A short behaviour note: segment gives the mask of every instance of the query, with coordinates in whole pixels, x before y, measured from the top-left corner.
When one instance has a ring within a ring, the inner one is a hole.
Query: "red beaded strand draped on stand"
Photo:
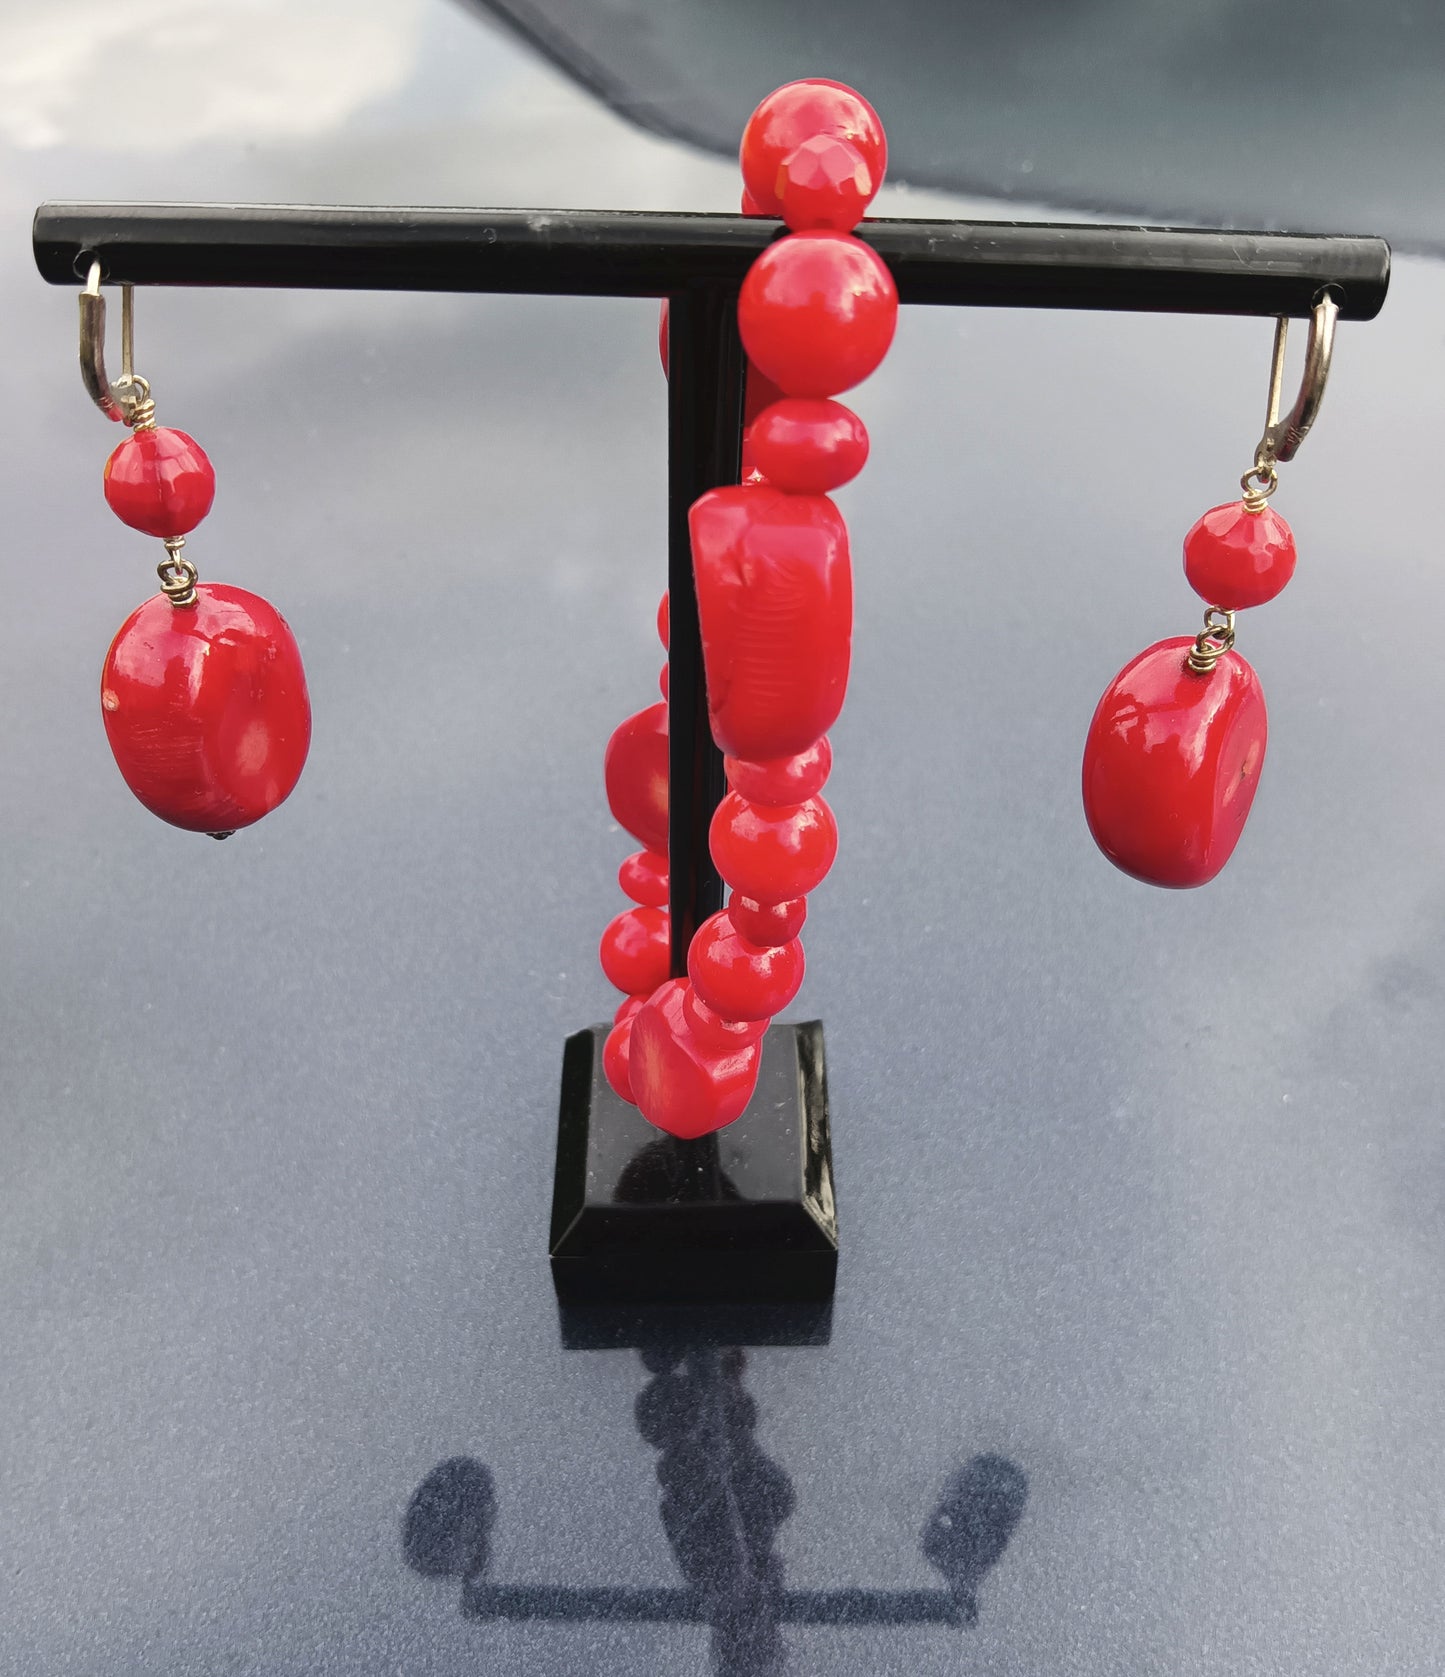
[[[688,978],[667,979],[667,929],[645,919],[652,901],[634,895],[665,877],[665,856],[630,857],[619,877],[638,903],[610,925],[601,945],[604,970],[627,994],[607,1043],[603,1061],[610,1085],[658,1127],[683,1138],[708,1134],[741,1116],[755,1088],[762,1035],[802,984],[806,896],[824,879],[837,853],[837,825],[821,793],[832,763],[826,734],[841,710],[847,682],[852,624],[851,566],[846,525],[828,493],[857,475],[867,457],[867,433],[857,416],[832,398],[868,377],[886,354],[896,324],[897,293],[884,262],[851,234],[884,177],[887,145],[877,115],[860,95],[836,82],[808,81],[785,86],[764,100],[747,126],[741,149],[745,212],[781,215],[791,231],[757,259],[742,286],[737,319],[749,363],[742,484],[710,491],[692,507],[690,522],[711,729],[725,757],[729,788],[710,825],[711,858],[732,893],[727,907],[699,927],[688,952]],[[654,728],[646,711],[619,729],[608,749],[608,788],[613,814],[653,852],[660,848],[636,820],[638,807],[656,808],[635,738]],[[666,841],[665,714],[662,719],[662,844]]]

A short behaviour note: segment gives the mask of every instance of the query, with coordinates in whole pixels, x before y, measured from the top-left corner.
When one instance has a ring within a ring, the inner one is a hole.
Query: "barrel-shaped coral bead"
[[[868,457],[869,439],[862,420],[843,404],[827,399],[788,397],[763,410],[752,426],[750,441],[753,464],[774,487],[790,493],[825,494],[853,479],[862,469]]]
[[[820,77],[788,83],[767,95],[756,108],[744,129],[739,157],[747,198],[754,207],[744,212],[780,215],[784,209],[778,194],[779,177],[786,159],[802,144],[820,137],[847,140],[865,162],[874,192],[883,182],[887,161],[887,145],[883,127],[875,110],[862,95],[844,84]]]
[[[614,987],[630,995],[650,993],[669,977],[669,922],[667,912],[659,907],[639,906],[624,911],[615,917],[604,930],[599,947],[599,957],[605,976]]]
[[[730,898],[728,912],[733,924],[742,936],[753,944],[770,947],[788,943],[800,935],[807,918],[807,904],[805,896],[777,902],[762,902],[735,893]]]
[[[181,537],[193,531],[211,510],[215,491],[215,473],[207,455],[188,434],[171,428],[157,427],[138,431],[120,443],[107,460],[104,471],[104,493],[108,504],[125,525],[159,538]]]
[[[1282,591],[1294,575],[1297,555],[1293,534],[1286,520],[1267,505],[1254,512],[1241,501],[1218,506],[1203,514],[1184,539],[1184,567],[1189,584],[1208,603],[1228,612],[1267,603]]]
[[[835,859],[838,841],[837,824],[827,803],[820,796],[788,809],[755,804],[736,793],[728,793],[715,811],[709,833],[711,854],[719,874],[738,894],[760,901],[779,902],[812,892],[827,874]]]
[[[821,230],[795,233],[769,246],[753,263],[740,290],[738,309],[739,329],[750,361],[789,396],[828,397],[853,387],[875,370],[890,347],[896,324],[898,301],[894,281],[882,259],[867,245],[848,234]]]
[[[722,1018],[732,1020],[757,1020],[773,1017],[793,1000],[804,976],[804,956],[800,940],[772,947],[755,945],[740,935],[726,910],[707,919],[695,934],[688,953],[688,972],[698,997]]]
[[[821,228],[850,233],[866,211],[877,189],[867,163],[859,149],[847,140],[817,134],[802,143],[784,159],[779,171],[776,192],[784,220],[793,232]]]
[[[713,1048],[699,1038],[686,1018],[683,1005],[690,985],[686,979],[673,979],[659,988],[631,1021],[629,1079],[634,1100],[649,1123],[679,1137],[694,1138],[721,1128],[743,1114],[756,1085],[761,1046],[756,1040],[737,1047]]]
[[[752,802],[779,806],[799,804],[816,795],[826,783],[832,764],[831,748],[827,736],[822,736],[804,751],[794,755],[758,761],[751,761],[731,756],[725,757],[725,771],[730,788]]]
[[[619,867],[618,879],[621,890],[637,905],[666,908],[669,896],[668,866],[666,854],[643,850],[628,856]]]

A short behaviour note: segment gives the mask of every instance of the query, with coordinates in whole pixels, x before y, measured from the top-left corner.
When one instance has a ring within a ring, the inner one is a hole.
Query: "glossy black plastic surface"
[[[55,202],[40,206],[32,229],[37,266],[50,283],[70,285],[97,254],[111,283],[662,296],[692,282],[737,287],[757,254],[782,230],[778,221],[732,215],[626,213],[558,208],[530,210],[317,206]],[[886,259],[904,303],[1304,316],[1327,285],[1337,291],[1343,319],[1370,319],[1380,310],[1388,282],[1389,250],[1379,238],[1129,226],[890,220],[862,223],[857,233]]]
[[[826,1300],[836,1279],[838,1245],[822,1026],[812,1023],[772,1025],[764,1040],[757,1092],[741,1118],[709,1138],[686,1143],[657,1131],[609,1089],[601,1069],[601,1048],[608,1030],[601,1025],[569,1037],[564,1059],[550,1244],[553,1275],[559,1297],[566,1304],[701,1301],[729,1304]]]

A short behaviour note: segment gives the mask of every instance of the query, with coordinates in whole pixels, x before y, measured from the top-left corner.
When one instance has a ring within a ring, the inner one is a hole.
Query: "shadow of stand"
[[[661,1522],[686,1586],[642,1588],[499,1584],[488,1581],[498,1501],[491,1472],[472,1457],[456,1457],[440,1463],[414,1492],[403,1523],[402,1548],[406,1563],[423,1576],[461,1579],[461,1613],[471,1620],[706,1624],[711,1630],[711,1666],[717,1677],[777,1677],[785,1658],[782,1624],[846,1626],[935,1624],[964,1629],[978,1623],[980,1584],[1002,1556],[1025,1510],[1029,1485],[1024,1471],[1002,1455],[976,1455],[950,1477],[922,1533],[921,1552],[942,1576],[944,1588],[909,1590],[786,1590],[774,1542],[796,1503],[790,1476],[756,1442],[757,1405],[744,1386],[745,1353],[737,1347],[691,1343],[654,1344],[641,1353],[650,1378],[634,1410],[639,1433],[658,1453]]]

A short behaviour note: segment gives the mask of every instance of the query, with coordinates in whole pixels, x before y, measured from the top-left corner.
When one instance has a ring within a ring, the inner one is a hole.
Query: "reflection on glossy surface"
[[[288,625],[268,602],[242,589],[200,582],[193,605],[177,608],[162,594],[145,601],[121,626],[105,660],[101,684],[102,713],[109,744],[128,787],[147,808],[172,824],[192,831],[222,833],[252,825],[286,799],[298,781],[310,743],[310,708],[299,650]]]
[[[507,1564],[492,1541],[494,1525],[506,1536],[507,1487],[497,1497],[490,1470],[471,1457],[454,1457],[441,1462],[414,1491],[402,1524],[402,1553],[407,1565],[425,1577],[461,1580],[460,1612],[469,1620],[704,1625],[709,1628],[708,1669],[717,1677],[777,1677],[791,1666],[784,1624],[860,1629],[871,1626],[967,1628],[980,1622],[979,1588],[1008,1546],[1028,1502],[1028,1476],[1011,1460],[995,1454],[977,1455],[948,1478],[938,1503],[922,1529],[921,1553],[942,1575],[946,1589],[786,1588],[778,1534],[799,1503],[791,1477],[757,1441],[758,1405],[743,1383],[745,1351],[711,1341],[704,1327],[660,1320],[644,1337],[643,1366],[651,1377],[634,1404],[637,1431],[657,1453],[658,1511],[667,1544],[687,1587],[500,1583],[491,1574]],[[664,1668],[681,1673],[702,1670],[672,1646]],[[514,1517],[525,1522],[530,1512],[522,1503]]]
[[[1254,798],[1266,750],[1267,718],[1262,689],[1252,668],[1238,653],[1225,652],[1207,675],[1195,674],[1186,662],[1193,638],[1177,637],[1153,645],[1125,666],[1100,699],[1086,741],[1083,764],[1083,805],[1096,844],[1115,865],[1145,882],[1168,887],[1198,887],[1215,877],[1233,854]]]
[[[869,174],[872,193],[880,188],[887,169],[887,140],[878,114],[862,94],[833,80],[809,77],[777,88],[761,101],[744,128],[739,158],[745,188],[760,214],[781,215],[784,207],[778,196],[784,164],[800,144],[816,136],[834,137],[848,142],[864,162]]]

